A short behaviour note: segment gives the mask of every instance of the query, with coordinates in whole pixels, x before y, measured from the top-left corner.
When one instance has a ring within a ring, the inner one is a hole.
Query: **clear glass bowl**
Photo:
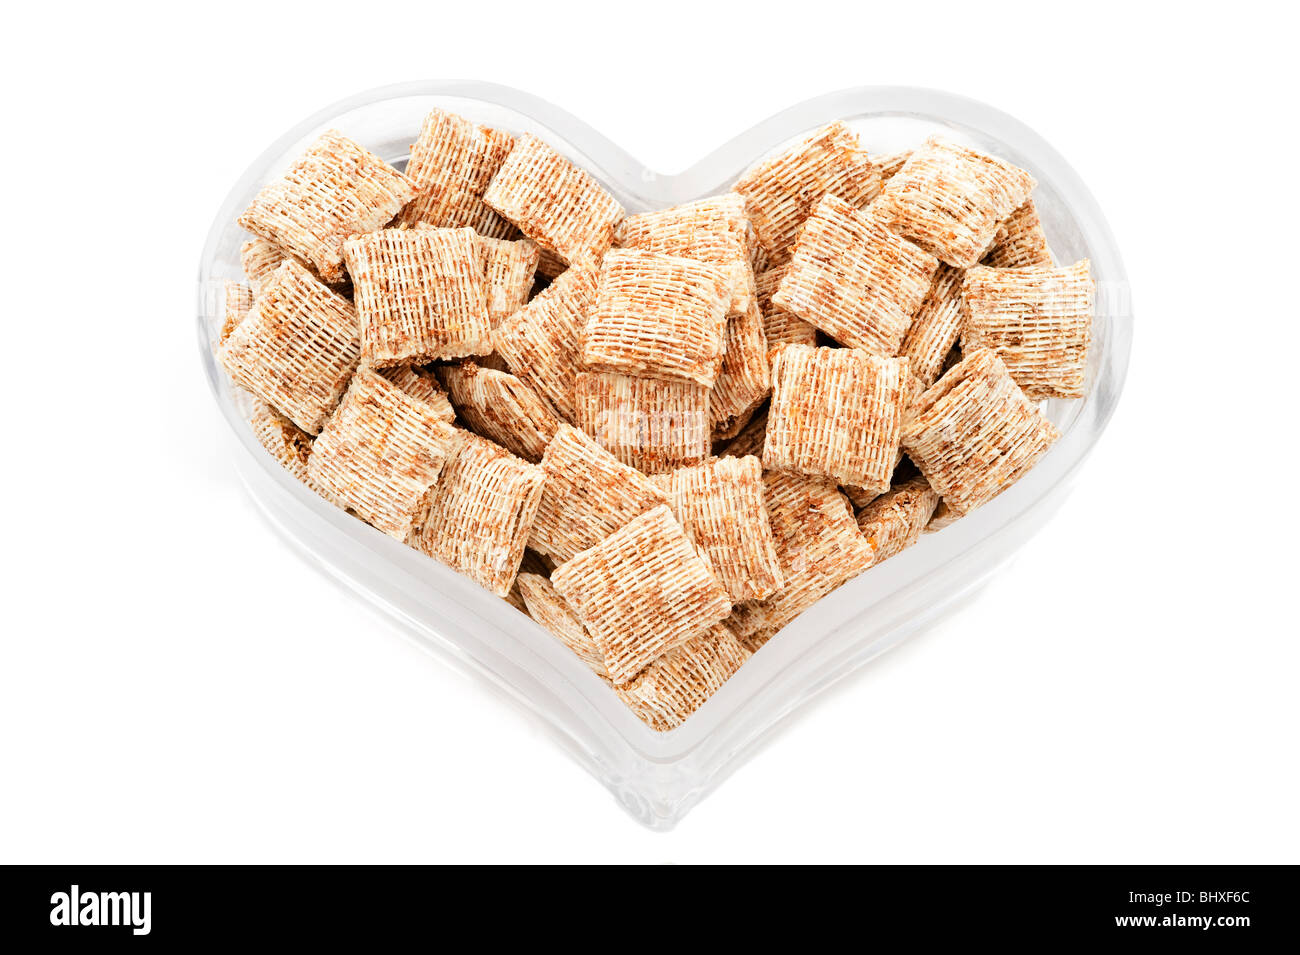
[[[1117,404],[1130,356],[1132,320],[1127,280],[1118,250],[1096,203],[1064,159],[1027,127],[995,109],[957,95],[916,88],[864,87],[832,93],[784,110],[732,140],[678,176],[658,175],[570,114],[525,92],[485,83],[429,81],[379,88],[335,104],[295,126],[256,160],[230,193],[216,216],[201,257],[197,327],[201,357],[213,394],[235,435],[235,465],[253,500],[296,549],[348,588],[394,616],[424,646],[486,675],[537,716],[569,753],[611,790],[633,816],[651,828],[669,828],[757,748],[783,718],[841,678],[947,613],[1043,524],[1061,502]],[[828,595],[776,636],[688,721],[669,733],[649,730],[564,646],[512,607],[456,573],[332,507],[284,472],[253,438],[240,398],[214,361],[211,347],[221,323],[222,283],[242,276],[238,248],[249,237],[234,222],[259,188],[280,173],[312,138],[334,126],[401,168],[426,112],[446,107],[482,124],[539,135],[600,179],[631,213],[722,192],[755,160],[829,121],[846,120],[873,154],[907,148],[936,132],[1015,162],[1037,177],[1036,200],[1052,250],[1061,263],[1089,257],[1099,290],[1086,398],[1045,404],[1063,437],[1032,472],[993,502]]]

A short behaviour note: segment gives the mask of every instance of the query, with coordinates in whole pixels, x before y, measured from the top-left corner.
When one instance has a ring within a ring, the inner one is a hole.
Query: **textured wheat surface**
[[[248,312],[219,347],[217,358],[235,382],[272,405],[306,432],[317,435],[338,402],[360,360],[357,316],[351,303],[323,285],[296,261],[287,260],[267,279]]]
[[[774,350],[772,396],[763,451],[763,466],[829,477],[838,483],[884,491],[898,462],[901,430],[908,390],[908,363],[903,358],[883,358],[855,349],[787,345]]]
[[[987,503],[1022,477],[1050,448],[1060,433],[1024,394],[994,350],[983,347],[967,355],[923,394],[903,429],[902,446],[949,508],[961,516]]]
[[[506,133],[478,125],[447,111],[434,109],[424,119],[405,171],[416,187],[417,194],[402,211],[399,221],[407,226],[419,223],[451,228],[467,227],[486,237],[510,240],[518,234],[514,226],[483,202],[483,194],[514,145],[514,138]]]
[[[580,552],[599,543],[635,517],[667,501],[665,494],[654,486],[640,471],[621,462],[584,432],[562,424],[547,447],[540,463],[546,479],[530,542],[532,548],[557,560],[568,560]]]
[[[881,190],[880,172],[868,157],[854,132],[841,122],[834,122],[820,129],[778,155],[757,164],[740,177],[734,188],[747,199],[749,213],[759,242],[767,253],[766,265],[780,265],[786,260],[802,225],[814,206],[825,196],[836,196],[855,209],[865,206],[877,197]]]
[[[590,175],[536,137],[527,134],[518,140],[492,179],[484,195],[485,203],[512,222],[526,235],[557,254],[569,265],[597,262],[612,243],[614,230],[625,215],[621,205]]]
[[[592,370],[713,386],[721,367],[729,296],[726,273],[716,265],[696,260],[631,249],[615,249],[604,255],[595,302],[581,334],[583,363]]]
[[[575,399],[576,380],[581,367],[580,334],[595,298],[598,277],[595,269],[579,266],[567,270],[548,287],[497,327],[493,335],[494,349],[505,361],[511,372],[529,384],[567,422],[576,424],[578,420]]]
[[[838,198],[828,197],[817,205],[800,234],[791,261],[771,300],[773,306],[791,312],[825,332],[841,344],[886,356],[896,355],[913,317],[929,289],[939,260],[898,236],[873,214],[856,210]]]
[[[652,481],[667,494],[674,514],[697,550],[708,562],[734,603],[765,599],[777,591],[783,583],[763,495],[762,467],[758,457],[716,457],[704,463],[656,476]]]
[[[1033,177],[1015,165],[933,136],[912,152],[904,166],[888,180],[873,208],[898,233],[955,267],[966,268],[976,264],[996,238],[999,224],[1024,204],[1035,185]]]
[[[582,372],[577,375],[574,394],[578,424],[619,460],[648,474],[658,473],[702,461],[711,451],[710,389],[690,382],[674,382],[617,375]]]
[[[462,434],[436,415],[431,407],[365,367],[355,374],[344,398],[314,444],[308,463],[308,476],[330,496],[388,535],[405,542],[420,522],[428,494],[442,472],[446,460],[460,442]]]
[[[662,504],[629,522],[600,543],[557,567],[551,580],[601,648],[611,680],[624,685],[663,654],[704,633],[728,615],[732,606],[726,591],[694,549],[668,507]]]
[[[417,228],[413,229],[387,229],[349,238],[344,247],[359,319],[363,362],[373,367],[484,354],[491,352],[491,327],[486,300],[486,282],[480,238],[472,229]]]
[[[961,346],[967,351],[985,347],[993,348],[1030,399],[1083,397],[1094,307],[1094,287],[1088,259],[1065,268],[1039,267],[1001,269],[978,266],[967,271],[961,293],[964,321]]]
[[[392,220],[416,194],[416,186],[410,179],[358,144],[332,129],[317,139],[280,178],[264,186],[238,220],[240,225],[307,263],[328,283],[343,279],[343,245],[350,235],[373,232]]]
[[[524,382],[512,374],[480,367],[472,361],[457,365],[444,366],[438,372],[459,418],[474,432],[490,439],[516,455],[532,463],[538,463],[561,423],[552,409]]]
[[[509,453],[494,443],[473,433],[464,433],[432,492],[428,514],[418,535],[417,545],[426,553],[456,569],[498,596],[506,596],[510,591],[521,562],[541,496],[544,478],[541,469]]]

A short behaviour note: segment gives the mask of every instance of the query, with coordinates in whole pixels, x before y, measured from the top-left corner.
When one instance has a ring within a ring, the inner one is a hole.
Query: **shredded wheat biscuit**
[[[782,586],[782,579],[763,496],[762,467],[757,457],[718,457],[700,465],[678,469],[655,478],[654,482],[668,494],[670,506],[688,537],[706,560],[735,603],[768,598]]]
[[[1030,198],[1001,223],[993,244],[982,259],[982,264],[996,268],[1052,267],[1053,261],[1034,201]]]
[[[414,229],[387,229],[349,238],[343,247],[355,290],[355,301],[361,324],[362,360],[373,367],[483,354],[491,352],[491,327],[485,297],[485,276],[478,235],[471,229],[418,228]]]
[[[220,346],[216,357],[235,382],[272,405],[305,431],[316,435],[344,392],[360,358],[357,317],[351,304],[311,276],[303,266],[289,259],[265,282],[250,311]]]
[[[310,478],[336,501],[388,535],[406,542],[416,523],[429,490],[438,479],[447,458],[459,440],[459,432],[437,416],[429,406],[370,369],[358,369],[341,403],[315,442],[307,465]]]
[[[459,447],[453,451],[431,496],[428,515],[414,543],[419,549],[462,573],[500,597],[509,594],[520,565],[542,493],[544,478],[541,469],[515,456],[490,441],[472,433],[462,432]]]
[[[568,264],[596,263],[611,244],[615,228],[625,215],[622,207],[594,178],[536,137],[525,135],[518,140],[487,188],[483,200],[545,248],[554,252]]]
[[[912,371],[927,387],[939,377],[944,360],[955,343],[961,330],[962,318],[961,293],[964,271],[941,263],[935,274],[932,283],[905,334],[899,354],[909,359]]]
[[[405,392],[429,405],[435,416],[451,424],[455,419],[455,412],[444,390],[432,373],[406,364],[384,369],[378,373]]]
[[[648,474],[658,473],[701,461],[709,455],[711,448],[710,436],[709,389],[689,382],[672,382],[615,375],[582,372],[578,374],[574,391],[578,425],[619,460]]]
[[[391,221],[416,192],[413,182],[372,153],[332,129],[318,138],[281,178],[264,186],[238,220],[239,225],[266,239],[312,266],[325,281],[336,282],[343,278],[343,244],[350,235],[375,231]]]
[[[606,539],[555,568],[551,581],[586,627],[602,651],[611,680],[624,685],[658,657],[704,633],[728,615],[732,606],[725,590],[693,548],[667,506],[661,505],[634,519]]]
[[[963,515],[981,506],[1015,483],[1048,451],[1060,433],[1026,397],[993,349],[981,348],[971,352],[922,395],[904,426],[902,440],[905,451],[951,510]]]
[[[837,196],[852,207],[859,208],[873,201],[881,191],[880,173],[860,145],[857,136],[843,122],[833,122],[779,155],[761,162],[743,175],[733,188],[748,199],[748,209],[758,240],[768,254],[768,264],[779,265],[786,260],[800,228],[814,206],[825,196]]]
[[[752,300],[744,314],[733,314],[726,319],[723,360],[710,397],[710,415],[714,438],[734,436],[744,425],[753,409],[763,400],[770,390],[770,369],[767,355],[768,347],[761,314],[756,301]]]
[[[593,370],[675,381],[692,381],[711,388],[721,367],[728,299],[727,276],[718,266],[695,260],[632,249],[614,249],[604,256],[594,306],[581,335],[583,362]]]
[[[527,384],[509,373],[479,367],[473,361],[457,365],[442,366],[438,373],[459,416],[471,430],[496,442],[518,456],[532,463],[540,461],[560,422],[553,411]]]
[[[764,466],[835,478],[837,483],[881,491],[888,489],[891,475],[898,462],[901,427],[909,388],[907,360],[899,358],[882,358],[856,349],[810,348],[806,346],[783,346],[773,351],[773,390],[763,453]]]
[[[939,498],[922,476],[894,487],[864,507],[857,517],[859,528],[874,551],[874,564],[878,564],[916,543],[932,516],[939,502]]]
[[[750,655],[725,626],[717,625],[704,634],[670,651],[652,663],[629,683],[616,687],[617,694],[642,721],[657,731],[667,731],[683,723],[737,671]]]
[[[633,215],[623,220],[616,235],[616,243],[621,247],[693,259],[717,265],[727,274],[730,297],[728,312],[733,314],[746,312],[752,300],[753,273],[750,262],[749,226],[744,196],[732,192],[661,210]]]
[[[999,224],[1026,201],[1036,182],[1027,172],[1003,160],[932,137],[913,152],[904,167],[889,179],[873,209],[893,229],[953,267],[966,268],[976,264],[996,237]]]
[[[841,344],[886,356],[896,355],[913,317],[929,289],[939,260],[891,232],[884,222],[832,196],[818,203],[800,234],[789,267],[772,298],[772,305],[790,312],[818,327]]]
[[[580,266],[568,270],[541,293],[497,327],[493,335],[493,346],[513,373],[526,382],[566,420],[574,424],[578,420],[573,393],[580,364],[580,333],[596,294],[597,274],[596,269]]]
[[[597,544],[638,515],[667,502],[666,496],[639,471],[622,463],[585,433],[568,425],[561,425],[542,456],[541,465],[546,481],[529,544],[536,551],[560,561],[568,560],[581,551]]]
[[[412,145],[406,173],[419,191],[402,211],[398,222],[407,225],[425,223],[436,227],[455,228],[468,227],[487,238],[511,239],[518,233],[513,225],[483,202],[483,193],[514,145],[513,137],[497,130],[479,126],[450,112],[434,109],[424,119],[416,143]]]
[[[525,603],[529,614],[537,623],[556,637],[601,678],[608,681],[608,672],[605,666],[603,653],[564,599],[555,589],[547,577],[533,573],[520,572],[517,578],[517,585]]]
[[[223,302],[224,314],[223,323],[219,333],[218,344],[224,343],[251,309],[254,301],[253,291],[247,286],[237,282],[225,281],[223,292],[224,298]]]
[[[988,346],[997,351],[1007,369],[1029,398],[1082,398],[1094,305],[1094,287],[1088,259],[1065,268],[1035,268],[997,269],[981,266],[967,270],[961,294],[964,317],[962,344],[966,351]]]
[[[312,438],[264,401],[256,400],[250,419],[250,424],[254,434],[259,442],[285,470],[316,493],[332,503],[336,503],[328,493],[314,481],[309,473],[308,464],[312,451]]]
[[[781,266],[756,274],[756,293],[763,320],[765,335],[769,348],[782,344],[792,344],[817,345],[817,328],[793,314],[773,305],[771,299],[785,276],[788,266]]]
[[[537,244],[527,239],[512,241],[487,238],[478,239],[483,256],[486,279],[485,292],[488,317],[493,329],[528,302],[540,256],[540,249]]]
[[[780,590],[765,601],[747,603],[737,607],[727,624],[739,638],[754,650],[820,598],[869,568],[873,562],[873,551],[858,529],[849,502],[829,480],[783,471],[764,472],[764,497],[784,583]]]

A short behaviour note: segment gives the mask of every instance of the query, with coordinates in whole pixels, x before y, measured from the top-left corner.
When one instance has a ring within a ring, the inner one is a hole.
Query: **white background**
[[[0,862],[426,861],[1298,862],[1295,466],[1297,343],[1294,12],[1242,3],[1161,15],[1134,5],[800,3],[748,8],[703,4],[332,4],[58,8],[43,21],[6,14],[4,378],[5,589],[0,657]],[[528,89],[603,129],[651,168],[674,172],[774,111],[826,91],[862,84],[914,84],[954,90],[997,106],[1033,126],[1071,161],[1106,211],[1131,275],[1138,324],[1129,383],[1118,413],[1063,511],[968,608],[820,698],[668,835],[645,832],[514,707],[410,645],[384,621],[299,561],[260,520],[234,479],[226,430],[200,375],[192,329],[195,269],[212,214],[248,162],[292,124],[334,100],[389,81],[435,77],[484,79]]]

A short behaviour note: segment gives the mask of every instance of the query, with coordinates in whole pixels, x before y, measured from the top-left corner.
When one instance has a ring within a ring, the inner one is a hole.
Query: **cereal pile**
[[[662,731],[680,725],[774,634],[825,594],[997,496],[1031,468],[1059,437],[1040,400],[1082,397],[1094,302],[1088,262],[1055,266],[1033,203],[1034,178],[1008,162],[934,138],[903,154],[869,156],[850,127],[837,121],[749,169],[726,194],[630,217],[597,180],[538,138],[485,128],[437,110],[426,117],[403,173],[336,131],[325,132],[279,179],[265,186],[237,221],[254,236],[241,250],[246,283],[228,283],[217,357],[235,383],[259,399],[251,424],[260,442],[288,471],[325,499],[503,596],[566,645],[648,725]]]

